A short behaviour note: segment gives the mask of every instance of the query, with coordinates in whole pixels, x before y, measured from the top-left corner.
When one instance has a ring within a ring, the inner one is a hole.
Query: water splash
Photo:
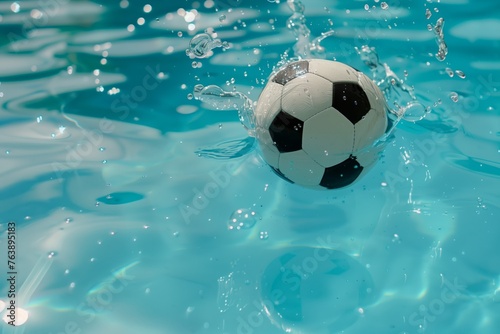
[[[237,91],[233,92],[224,91],[221,87],[214,85],[205,86],[201,85],[195,85],[193,93],[194,98],[210,105],[217,110],[237,110],[240,121],[248,132],[249,135],[253,137],[255,129],[255,120],[253,104],[252,100],[242,93]]]
[[[225,50],[231,47],[228,42],[223,42],[217,38],[213,38],[211,34],[206,32],[195,35],[190,42],[189,47],[186,51],[186,55],[192,59],[197,58],[205,58],[209,57],[213,55],[213,49],[221,47]]]
[[[255,138],[250,136],[243,139],[232,140],[219,143],[213,146],[202,148],[195,151],[196,154],[200,157],[209,158],[218,160],[222,160],[238,158],[243,156],[247,154],[252,151],[255,144]]]
[[[334,31],[330,30],[322,33],[322,34],[311,41],[311,32],[307,25],[305,14],[304,15],[305,8],[304,4],[299,0],[288,0],[287,3],[288,7],[292,10],[292,15],[287,20],[287,28],[291,30],[295,37],[297,42],[295,44],[293,48],[294,54],[294,58],[289,60],[290,61],[306,58],[325,58],[325,49],[321,46],[321,42],[326,38],[333,35]]]
[[[438,46],[438,51],[436,55],[435,54],[436,58],[440,61],[444,61],[445,60],[448,53],[448,48],[446,43],[444,39],[444,30],[443,32],[444,24],[444,20],[443,18],[439,18],[436,23],[436,25],[428,24],[428,29],[429,31],[433,31],[436,37],[436,42]]]
[[[424,118],[430,112],[430,108],[424,106],[418,101],[413,88],[407,85],[404,80],[400,79],[391,69],[387,64],[381,62],[375,48],[364,45],[360,49],[355,48],[361,59],[369,68],[372,74],[373,79],[383,93],[387,101],[392,101],[394,106],[388,106],[389,111],[393,115],[394,127],[400,119],[404,119],[408,121],[418,121]]]

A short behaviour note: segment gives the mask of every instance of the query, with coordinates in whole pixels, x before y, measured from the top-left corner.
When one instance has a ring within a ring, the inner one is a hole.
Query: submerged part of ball
[[[381,91],[366,75],[349,66],[339,62],[314,59],[293,62],[272,75],[260,96],[255,110],[256,134],[263,157],[276,173],[287,181],[308,187],[323,189],[333,189],[348,186],[362,176],[377,160],[381,147],[372,145],[386,132],[388,124],[385,100]]]
[[[328,248],[294,247],[283,250],[282,254],[269,263],[262,274],[260,290],[262,305],[269,320],[284,333],[341,333],[356,322],[362,317],[365,308],[374,302],[377,298],[376,289],[370,272],[357,260],[343,252]]]

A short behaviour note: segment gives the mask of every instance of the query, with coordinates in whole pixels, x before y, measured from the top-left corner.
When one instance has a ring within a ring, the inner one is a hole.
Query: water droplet
[[[19,12],[21,7],[20,7],[19,3],[15,2],[13,2],[10,7],[12,11],[12,12],[17,13]]]
[[[435,55],[438,60],[440,61],[444,61],[445,60],[448,53],[448,50],[447,45],[444,39],[444,33],[443,29],[444,27],[444,23],[445,23],[443,18],[439,18],[437,21],[435,26],[431,26],[434,33],[436,37],[436,42],[438,45],[438,51],[436,55]]]
[[[399,235],[395,233],[393,236],[392,240],[390,240],[394,243],[400,243],[401,241],[400,242],[400,237]]]
[[[456,70],[455,72],[457,75],[459,77],[463,79],[467,77],[466,76],[464,72],[460,70]]]
[[[229,44],[226,42],[223,43],[220,39],[213,39],[210,34],[204,33],[196,35],[192,38],[190,42],[189,47],[186,51],[187,56],[191,58],[205,58],[210,56],[213,54],[212,50],[218,47],[229,48]]]
[[[230,217],[228,223],[228,230],[235,230],[248,229],[252,228],[255,224],[257,220],[255,211],[248,209],[237,209]]]
[[[430,19],[432,15],[432,13],[429,8],[427,8],[425,14],[426,19]]]

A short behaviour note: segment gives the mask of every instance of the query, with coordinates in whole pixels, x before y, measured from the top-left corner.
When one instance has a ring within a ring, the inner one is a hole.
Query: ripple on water
[[[63,59],[57,59],[37,54],[28,55],[22,54],[0,54],[0,79],[1,81],[34,79],[38,77],[47,76],[47,75],[57,73],[67,65],[67,61]]]
[[[18,96],[18,91],[24,92],[22,89],[17,90],[13,89],[8,96],[13,97],[4,102],[4,108],[9,111],[17,114],[24,113],[35,116],[34,112],[45,111],[60,111],[61,107],[61,103],[64,99],[64,95],[86,90],[95,90],[98,85],[95,82],[95,77],[89,74],[70,74],[62,72],[57,75],[45,78],[37,82],[33,82],[32,90],[29,94]],[[99,78],[99,85],[111,85],[124,82],[126,78],[123,74],[107,73],[100,73]],[[10,87],[14,88],[18,85],[22,88],[23,82],[14,84]]]

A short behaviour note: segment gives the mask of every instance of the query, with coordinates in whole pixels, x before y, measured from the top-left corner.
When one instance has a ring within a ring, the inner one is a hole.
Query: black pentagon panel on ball
[[[276,73],[272,80],[274,82],[284,85],[288,82],[295,78],[303,75],[308,73],[309,67],[309,61],[298,61],[290,64]]]
[[[302,141],[304,122],[283,111],[280,111],[273,120],[269,128],[269,132],[274,144],[281,153],[296,151],[302,149]]]
[[[349,185],[357,179],[362,172],[363,168],[358,162],[355,157],[352,156],[344,161],[334,166],[326,168],[322,179],[320,185],[329,189],[334,189],[344,187]]]
[[[361,86],[356,83],[334,83],[333,88],[333,97],[332,106],[341,113],[354,124],[355,124],[367,114],[371,108],[368,98]]]

